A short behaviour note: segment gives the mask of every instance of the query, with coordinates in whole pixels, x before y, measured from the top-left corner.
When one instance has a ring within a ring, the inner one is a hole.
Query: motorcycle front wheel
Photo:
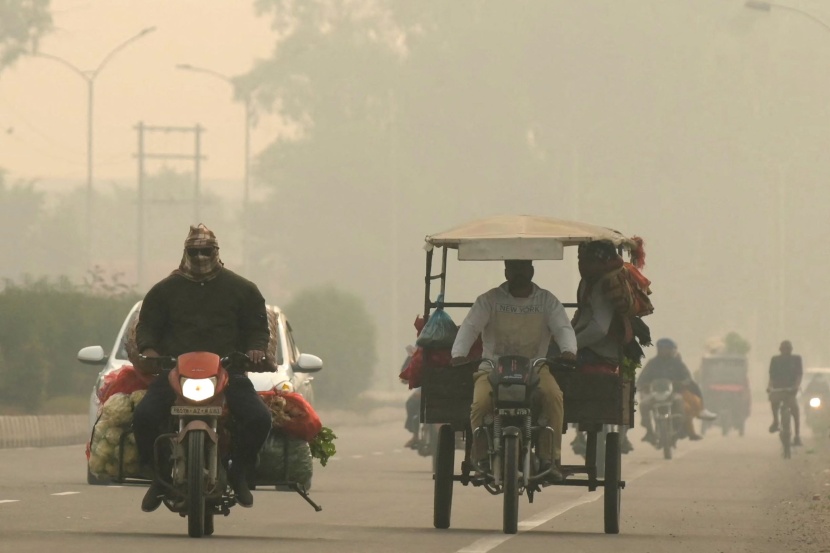
[[[518,522],[519,482],[519,446],[520,442],[518,436],[512,435],[504,436],[504,468],[503,491],[504,498],[503,513],[503,532],[506,534],[516,534]]]
[[[205,467],[204,434],[201,430],[187,433],[187,444],[186,448],[187,454],[186,464],[188,533],[190,537],[203,537],[205,533],[205,524],[206,520],[204,490],[204,471]]]
[[[671,460],[672,456],[672,451],[673,441],[670,435],[671,431],[671,426],[668,420],[663,419],[659,423],[659,437],[662,448],[663,449],[664,459]]]

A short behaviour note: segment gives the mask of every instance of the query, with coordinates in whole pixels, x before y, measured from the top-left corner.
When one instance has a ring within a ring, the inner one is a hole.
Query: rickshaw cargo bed
[[[470,411],[473,395],[473,377],[476,367],[469,365],[458,367],[445,367],[425,366],[423,370],[421,402],[421,421],[425,423],[452,424],[456,430],[463,430],[470,419]]]
[[[634,419],[634,398],[635,388],[632,382],[624,381],[620,376],[609,374],[586,374],[578,371],[553,369],[553,375],[563,392],[565,419],[565,423],[588,423],[615,424],[631,426]]]

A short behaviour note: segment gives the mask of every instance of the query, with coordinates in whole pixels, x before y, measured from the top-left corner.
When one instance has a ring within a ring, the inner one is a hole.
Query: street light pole
[[[778,239],[779,259],[782,259],[786,237],[786,227],[785,204],[786,200],[785,187],[785,177],[781,166],[779,163],[777,174],[778,210]],[[765,12],[771,12],[773,8],[797,13],[808,18],[830,32],[830,25],[821,19],[807,11],[792,6],[759,0],[747,0],[744,5],[746,8]],[[783,264],[779,263],[778,274],[779,296],[779,306],[778,323],[779,339],[783,337],[784,327],[786,323],[785,311],[786,303],[785,298],[786,290],[785,273]]]
[[[246,275],[248,268],[248,227],[248,210],[250,203],[250,133],[253,114],[253,100],[250,92],[246,92],[243,97],[245,114],[244,139],[243,205],[241,221],[242,225],[242,273]],[[213,70],[189,64],[176,64],[177,69],[206,74],[223,81],[235,88],[233,78]]]
[[[87,267],[91,266],[92,252],[92,224],[93,202],[93,178],[94,174],[93,153],[93,127],[94,87],[95,80],[106,65],[117,53],[131,43],[156,30],[155,25],[144,29],[118,45],[108,53],[94,70],[82,70],[68,61],[52,54],[36,52],[35,56],[55,61],[67,67],[84,80],[87,86],[87,152],[85,224],[85,259]]]

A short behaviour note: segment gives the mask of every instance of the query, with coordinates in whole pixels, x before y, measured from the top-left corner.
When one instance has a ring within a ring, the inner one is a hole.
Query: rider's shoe
[[[159,508],[162,502],[163,497],[165,493],[165,487],[159,482],[153,479],[142,501],[141,506],[142,511],[147,512],[152,512]]]
[[[655,433],[651,430],[647,430],[646,434],[643,437],[641,441],[650,443],[654,445],[657,441],[657,437]]]
[[[550,472],[546,475],[545,479],[551,482],[558,483],[564,481],[565,478],[558,463],[547,460],[540,460],[539,465],[539,472],[540,474],[550,470]]]
[[[793,446],[803,446],[803,444],[800,439],[800,436],[795,436],[793,440]]]
[[[490,460],[487,458],[475,462],[474,466],[475,468],[473,477],[476,478],[483,479],[487,478],[487,475],[491,473]]]
[[[253,496],[248,486],[244,467],[241,466],[235,470],[232,464],[228,476],[228,480],[235,494],[236,501],[240,506],[248,508],[252,507],[253,503]]]
[[[701,436],[697,434],[690,434],[688,437],[690,441],[697,441],[702,440],[702,436]]]
[[[414,449],[418,449],[420,442],[419,438],[417,436],[413,436],[404,446],[405,448]]]
[[[696,417],[701,420],[709,421],[717,419],[717,414],[710,411],[704,408]]]
[[[779,431],[779,425],[778,421],[775,421],[770,425],[769,430],[770,433],[774,433]]]
[[[627,454],[634,450],[633,444],[625,434],[621,441],[621,454]]]

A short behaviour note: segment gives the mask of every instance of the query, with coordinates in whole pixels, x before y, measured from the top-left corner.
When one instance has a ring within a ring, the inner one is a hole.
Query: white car
[[[322,370],[323,362],[319,357],[300,352],[293,339],[291,327],[284,314],[278,307],[268,305],[269,315],[276,315],[277,331],[268,347],[276,348],[272,352],[278,368],[274,373],[249,373],[248,376],[257,391],[268,391],[276,388],[285,391],[294,391],[300,393],[312,404],[314,400],[312,382],[314,377],[309,374]],[[128,331],[137,319],[142,302],[138,301],[132,308],[125,319],[118,333],[109,356],[101,345],[85,347],[78,352],[77,358],[82,363],[103,366],[91,391],[89,407],[89,427],[90,435],[97,419],[100,405],[98,393],[107,374],[131,363],[128,358],[127,351]],[[94,476],[87,469],[87,479],[89,484],[102,484],[107,482]]]

